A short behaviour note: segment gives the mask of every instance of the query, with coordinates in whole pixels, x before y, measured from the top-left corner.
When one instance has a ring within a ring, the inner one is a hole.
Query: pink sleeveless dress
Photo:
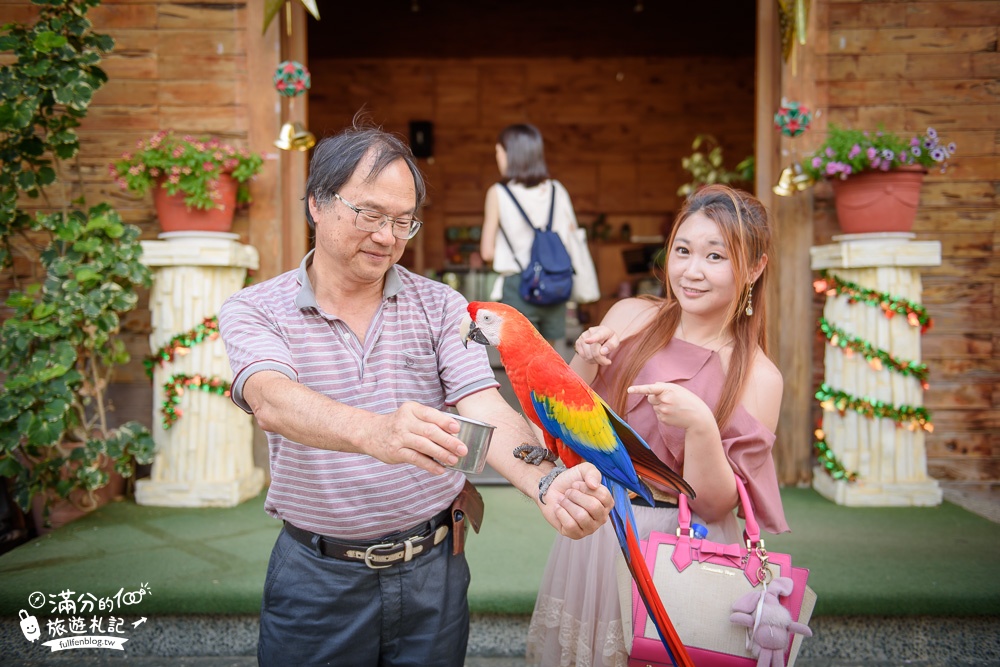
[[[590,537],[575,541],[558,535],[549,556],[529,628],[526,664],[547,667],[626,667],[627,658],[616,574],[616,562],[622,555],[610,520]],[[739,406],[721,434],[722,444],[732,469],[744,481],[761,528],[772,533],[787,532],[771,450],[776,436]],[[719,354],[675,338],[655,354],[640,372],[634,385],[661,381],[677,383],[701,397],[712,410],[719,400],[724,374]],[[625,418],[658,456],[675,470],[682,471],[684,459],[684,430],[661,424],[644,396],[629,396]],[[633,506],[641,539],[646,539],[652,530],[671,533],[677,528],[677,509]],[[707,524],[709,540],[728,543],[741,540],[742,527],[734,511],[719,522]],[[602,397],[609,394],[609,377],[614,377],[618,360],[626,357],[630,346],[627,340],[619,349],[611,365],[604,369],[592,386]]]

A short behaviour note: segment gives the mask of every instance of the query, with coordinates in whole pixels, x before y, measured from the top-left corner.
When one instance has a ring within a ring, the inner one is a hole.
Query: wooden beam
[[[788,62],[782,62],[776,2],[760,0],[758,4],[757,163],[756,179],[758,196],[773,214],[775,256],[771,258],[773,279],[769,291],[769,339],[772,355],[784,377],[784,388],[774,453],[779,482],[788,485],[806,482],[811,478],[812,446],[812,344],[815,328],[811,313],[811,291],[810,249],[813,239],[812,190],[789,197],[776,197],[771,190],[783,168],[798,159],[793,150],[795,140],[777,134],[773,128],[773,116],[781,100],[794,100],[809,105],[814,98],[814,78],[815,56],[812,48],[816,33],[815,7],[809,19],[806,45],[797,44]]]
[[[281,151],[281,217],[280,232],[283,240],[282,253],[282,270],[286,271],[298,266],[309,247],[309,229],[306,220],[303,200],[307,175],[308,151]],[[291,60],[307,64],[307,22],[309,18],[302,3],[291,3],[291,22],[282,11],[282,60]],[[300,122],[308,128],[308,93],[294,98],[284,98],[283,104],[286,108],[281,122]]]
[[[256,282],[275,276],[284,270],[283,259],[284,231],[278,221],[282,214],[281,201],[282,194],[279,151],[273,144],[280,127],[280,105],[277,93],[273,87],[271,74],[279,62],[280,50],[280,24],[275,20],[263,35],[264,0],[249,0],[247,4],[246,57],[246,107],[249,118],[249,147],[265,156],[264,169],[254,180],[251,189],[253,201],[249,209],[249,243],[258,249],[260,256],[260,267],[255,277]]]

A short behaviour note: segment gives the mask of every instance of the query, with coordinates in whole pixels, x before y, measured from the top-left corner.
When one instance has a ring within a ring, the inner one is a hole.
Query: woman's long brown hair
[[[764,256],[773,259],[770,228],[766,210],[758,200],[748,193],[722,185],[709,185],[695,192],[687,200],[678,215],[666,247],[666,265],[670,263],[677,230],[688,217],[700,212],[719,226],[733,270],[735,283],[742,286],[729,308],[726,325],[733,339],[734,345],[720,400],[715,410],[715,416],[720,429],[726,424],[736,407],[746,384],[755,351],[758,346],[767,354],[766,327],[766,293],[769,262],[753,283],[753,300],[752,315],[745,314],[750,288],[750,278]],[[636,341],[616,378],[611,383],[611,405],[620,414],[625,414],[628,387],[633,384],[639,372],[654,354],[665,346],[673,336],[680,321],[681,309],[668,281],[665,277],[666,298],[658,300],[660,307],[653,320],[634,335]]]

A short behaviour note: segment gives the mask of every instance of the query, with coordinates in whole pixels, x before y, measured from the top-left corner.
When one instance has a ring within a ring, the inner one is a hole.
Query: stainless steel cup
[[[460,423],[460,429],[456,437],[466,444],[468,451],[466,455],[459,458],[457,462],[449,468],[471,474],[479,474],[484,470],[489,447],[495,426],[456,414],[448,414]]]

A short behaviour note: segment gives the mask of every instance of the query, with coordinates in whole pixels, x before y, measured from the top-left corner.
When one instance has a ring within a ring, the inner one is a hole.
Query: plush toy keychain
[[[764,586],[762,591],[755,590],[742,596],[733,604],[730,619],[732,623],[746,627],[748,636],[748,646],[752,651],[753,656],[758,658],[757,667],[784,667],[784,653],[792,633],[801,634],[810,638],[813,633],[808,626],[792,620],[790,612],[780,604],[778,597],[790,595],[794,585],[792,579],[787,577],[779,577]]]

